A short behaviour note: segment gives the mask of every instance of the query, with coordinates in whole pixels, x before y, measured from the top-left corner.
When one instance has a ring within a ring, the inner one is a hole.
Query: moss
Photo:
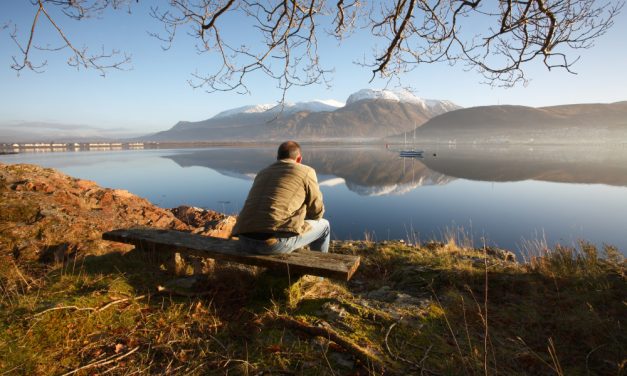
[[[11,202],[3,200],[2,204],[0,207],[0,221],[16,223],[17,224],[32,224],[40,217],[40,209],[39,205],[27,202],[15,201]]]
[[[316,299],[307,299],[300,301],[297,308],[292,313],[296,315],[312,317],[317,317],[322,315],[324,311],[323,306],[328,303],[337,302],[337,300],[332,298],[318,298]]]
[[[109,284],[109,294],[114,296],[117,295],[127,296],[131,296],[135,294],[135,290],[129,281],[124,278],[117,278]]]

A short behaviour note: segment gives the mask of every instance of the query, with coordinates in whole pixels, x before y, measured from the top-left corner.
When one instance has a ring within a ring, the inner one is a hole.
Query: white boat
[[[400,153],[400,157],[423,157],[423,155],[424,151],[420,150],[401,150]]]
[[[412,150],[401,150],[400,153],[400,157],[418,158],[422,158],[423,156],[424,151],[420,150],[410,149]],[[404,146],[407,146],[406,136],[406,132],[405,135]],[[414,131],[414,143],[412,144],[415,144],[415,128]]]

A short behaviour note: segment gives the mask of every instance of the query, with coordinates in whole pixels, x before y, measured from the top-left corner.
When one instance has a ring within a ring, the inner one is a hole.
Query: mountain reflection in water
[[[381,146],[323,146],[303,145],[304,162],[316,169],[326,205],[325,217],[331,221],[333,239],[363,239],[366,233],[375,240],[395,239],[418,240],[441,239],[448,229],[463,227],[480,246],[484,237],[490,244],[514,250],[524,249],[525,240],[546,240],[548,244],[574,245],[581,238],[599,245],[608,242],[627,252],[627,147],[510,146],[506,147],[484,146],[450,148],[442,145],[416,147],[425,150],[423,159],[399,158],[401,145],[391,146],[389,150]],[[219,147],[204,149],[161,149],[133,151],[28,153],[0,157],[2,163],[31,163],[59,169],[72,176],[92,180],[105,187],[125,189],[165,208],[188,204],[237,215],[257,172],[275,161],[276,146],[268,147]]]
[[[573,147],[531,147],[518,145],[504,148],[490,147],[461,147],[457,148],[441,147],[426,148],[425,158],[400,158],[395,151],[375,147],[315,148],[303,147],[303,163],[310,165],[317,171],[321,185],[335,185],[343,181],[349,190],[366,196],[406,193],[421,186],[447,184],[458,178],[477,181],[510,182],[529,180],[566,183],[604,184],[618,186],[627,186],[627,148],[608,149]],[[272,149],[244,148],[240,149],[206,149],[165,156],[182,167],[198,166],[210,168],[227,176],[253,180],[256,173],[274,161],[276,152]]]
[[[574,147],[513,145],[506,147],[483,146],[471,147],[423,146],[424,159],[399,158],[398,147],[319,147],[303,145],[303,162],[316,169],[327,207],[326,217],[333,223],[333,237],[341,239],[361,239],[366,232],[376,239],[401,238],[415,240],[441,239],[451,228],[463,228],[479,244],[484,237],[491,244],[525,253],[525,245],[532,241],[572,245],[582,238],[599,245],[605,243],[617,245],[623,252],[627,251],[627,223],[624,218],[627,207],[627,148]],[[218,148],[190,151],[179,150],[164,157],[183,167],[202,166],[227,176],[251,181],[257,172],[275,160],[275,148]],[[242,202],[247,192],[240,192],[237,199]]]
[[[431,170],[418,160],[410,159],[399,164],[399,155],[384,149],[376,148],[352,148],[338,149],[304,148],[303,155],[303,163],[308,164],[316,170],[321,186],[327,186],[345,183],[348,189],[361,195],[401,194],[423,185],[440,185],[448,183],[452,178]],[[275,161],[275,151],[270,149],[211,149],[166,156],[182,167],[200,166],[210,168],[230,177],[239,177],[243,179],[252,179],[258,171]]]

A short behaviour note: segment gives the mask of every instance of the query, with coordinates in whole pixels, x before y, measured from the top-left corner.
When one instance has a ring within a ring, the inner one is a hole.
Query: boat
[[[409,150],[400,150],[400,157],[411,158],[422,158],[423,156],[424,151],[420,150],[411,149]],[[406,134],[405,132],[405,138],[404,143],[405,147],[407,145]],[[411,145],[415,144],[415,128],[414,131],[414,141]]]
[[[400,154],[400,157],[417,158],[422,158],[424,153],[424,151],[420,150],[401,150],[399,154]]]

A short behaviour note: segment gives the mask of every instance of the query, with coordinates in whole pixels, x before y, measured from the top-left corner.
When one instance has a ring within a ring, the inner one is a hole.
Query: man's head
[[[298,163],[300,163],[302,159],[300,146],[297,142],[293,141],[286,141],[281,144],[278,149],[277,154],[277,160],[286,159],[290,159],[294,160]]]

